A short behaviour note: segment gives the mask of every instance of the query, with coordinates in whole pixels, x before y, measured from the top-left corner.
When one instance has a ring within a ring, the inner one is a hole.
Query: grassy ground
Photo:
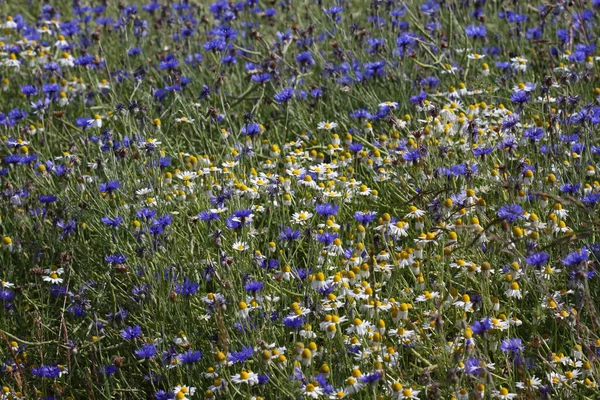
[[[600,190],[595,173],[600,152],[597,135],[600,113],[598,1],[520,2],[280,1],[157,3],[14,2],[0,4],[1,148],[0,348],[2,399],[344,398],[369,399],[597,398],[599,336],[597,206]]]

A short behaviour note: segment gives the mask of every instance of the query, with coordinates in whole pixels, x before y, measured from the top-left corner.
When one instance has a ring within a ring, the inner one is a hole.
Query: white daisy
[[[236,241],[232,246],[232,248],[238,251],[244,251],[248,249],[249,247],[247,243],[242,241]]]
[[[234,383],[241,384],[243,383],[246,384],[254,385],[258,383],[258,375],[255,373],[251,371],[242,370],[239,374],[236,374],[231,378]]]
[[[304,225],[311,217],[312,219],[313,214],[307,211],[303,211],[295,213],[292,216],[292,222],[297,224]]]
[[[318,125],[317,129],[322,130],[331,130],[337,127],[338,125],[337,123],[333,122],[320,122]]]

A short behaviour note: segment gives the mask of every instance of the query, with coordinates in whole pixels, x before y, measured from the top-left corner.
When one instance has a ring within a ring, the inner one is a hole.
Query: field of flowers
[[[600,286],[598,275],[600,251],[600,183],[595,171],[600,162],[600,0],[517,1],[453,0],[281,0],[116,2],[105,0],[5,1],[0,4],[0,399],[342,399],[600,399]]]

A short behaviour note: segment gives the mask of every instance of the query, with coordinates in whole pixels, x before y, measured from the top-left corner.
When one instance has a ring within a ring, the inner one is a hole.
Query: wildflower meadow
[[[596,175],[600,158],[600,0],[515,1],[489,0],[44,0],[4,0],[0,6],[0,400],[203,399],[599,399],[600,359],[600,179]]]

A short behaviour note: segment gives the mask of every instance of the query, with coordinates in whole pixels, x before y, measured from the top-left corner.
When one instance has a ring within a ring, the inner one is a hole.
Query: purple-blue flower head
[[[321,203],[323,204],[318,204],[315,206],[315,210],[319,215],[327,217],[337,215],[339,207],[339,205],[332,203]]]
[[[295,229],[295,230],[290,227],[284,227],[280,233],[280,240],[285,241],[290,241],[297,240],[300,238],[301,232],[299,229]]]
[[[154,344],[144,344],[141,349],[138,349],[134,352],[138,358],[147,359],[149,359],[155,357],[157,353],[157,350]]]
[[[589,252],[586,247],[584,247],[574,252],[570,253],[565,257],[562,259],[562,263],[567,266],[575,266],[583,262],[588,260],[589,256]]]
[[[175,285],[175,289],[176,293],[177,293],[184,296],[189,296],[197,292],[199,286],[198,283],[197,283],[190,281],[188,277],[185,277],[183,283],[180,283]]]
[[[510,222],[514,222],[523,217],[524,211],[522,207],[518,204],[513,204],[509,205],[502,206],[497,214],[499,218],[504,219]]]
[[[121,337],[122,337],[127,340],[131,340],[136,338],[140,336],[142,332],[141,329],[140,325],[134,325],[136,326],[131,326],[123,328],[121,332]]]
[[[500,346],[500,348],[503,352],[507,353],[518,354],[524,349],[524,347],[520,338],[513,338],[511,339],[507,339],[503,340]]]
[[[228,356],[230,362],[235,363],[242,363],[249,359],[254,353],[254,349],[250,346],[243,346],[241,350],[236,352],[234,351],[229,353]]]
[[[252,282],[248,282],[244,287],[245,290],[249,292],[256,292],[260,291],[263,287],[265,285],[261,282],[257,281],[250,281]]]
[[[490,319],[489,318],[485,318],[479,321],[475,321],[470,327],[473,333],[479,335],[483,335],[487,330],[492,329],[493,326]]]
[[[528,256],[525,260],[528,265],[534,266],[538,267],[543,265],[547,262],[549,258],[549,254],[546,252],[541,252],[537,253],[534,253]]]
[[[285,87],[282,91],[277,93],[274,95],[274,99],[280,104],[284,103],[288,101],[292,98],[294,92],[293,88],[289,87]]]
[[[355,220],[357,220],[360,224],[365,225],[371,222],[375,219],[377,213],[369,211],[364,212],[360,211],[356,211],[354,215]]]
[[[201,351],[195,350],[189,350],[179,355],[179,361],[183,364],[189,364],[197,362],[201,359],[202,355]]]

